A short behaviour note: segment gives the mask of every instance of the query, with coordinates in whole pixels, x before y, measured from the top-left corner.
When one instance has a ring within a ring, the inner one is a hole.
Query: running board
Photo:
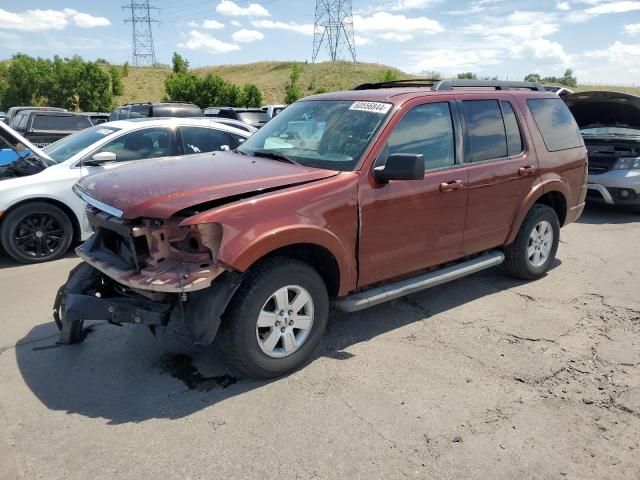
[[[335,300],[332,304],[340,310],[348,312],[356,312],[371,307],[411,294],[464,277],[501,264],[505,258],[503,252],[495,250],[479,257],[415,277],[354,294]]]

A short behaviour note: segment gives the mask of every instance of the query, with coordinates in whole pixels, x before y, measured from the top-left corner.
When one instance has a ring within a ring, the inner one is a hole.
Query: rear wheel
[[[20,206],[10,211],[4,219],[0,233],[0,238],[2,245],[8,254],[20,263],[38,263],[53,260],[59,258],[67,252],[73,239],[73,227],[71,221],[64,211],[53,205],[43,202],[32,202]]]
[[[527,214],[513,243],[505,248],[505,266],[509,274],[517,278],[528,280],[539,278],[549,270],[555,258],[559,242],[560,226],[556,212],[548,205],[536,204]]]
[[[221,332],[222,344],[228,361],[243,374],[250,377],[272,378],[286,374],[302,366],[311,356],[319,344],[327,324],[329,306],[327,290],[321,277],[312,267],[300,261],[284,257],[275,257],[256,265],[248,274],[235,295],[225,316]]]

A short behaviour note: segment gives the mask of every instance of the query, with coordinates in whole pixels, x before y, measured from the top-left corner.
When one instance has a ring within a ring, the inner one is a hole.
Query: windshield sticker
[[[351,105],[350,110],[363,111],[377,113],[381,114],[385,114],[391,109],[392,105],[387,103],[374,102],[360,101],[356,101]]]

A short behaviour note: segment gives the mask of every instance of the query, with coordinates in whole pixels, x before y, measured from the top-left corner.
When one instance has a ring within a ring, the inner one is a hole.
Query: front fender
[[[571,193],[568,187],[564,182],[557,178],[545,179],[540,183],[536,184],[527,195],[523,201],[519,210],[515,218],[506,241],[507,245],[514,241],[525,217],[529,211],[533,206],[544,194],[552,192],[559,192],[564,196],[567,203],[567,208],[569,208],[569,198],[571,198]]]

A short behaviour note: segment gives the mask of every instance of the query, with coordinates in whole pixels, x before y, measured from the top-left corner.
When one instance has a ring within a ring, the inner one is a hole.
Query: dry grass
[[[392,70],[398,74],[399,78],[406,78],[411,76],[391,67],[379,64],[357,63],[345,62],[309,64],[297,62],[304,68],[299,83],[304,95],[311,95],[318,87],[324,87],[332,91],[349,89],[358,84],[379,81],[386,70]],[[239,85],[254,83],[262,90],[266,103],[281,103],[284,96],[284,88],[294,62],[265,61],[249,64],[224,65],[200,68],[195,70],[198,75],[214,74]],[[129,76],[123,79],[125,87],[125,94],[115,99],[117,104],[140,101],[158,101],[164,98],[164,79],[172,72],[167,66],[156,68],[130,68]],[[640,87],[598,86],[578,86],[577,91],[602,90],[611,90],[629,93],[640,96]]]

